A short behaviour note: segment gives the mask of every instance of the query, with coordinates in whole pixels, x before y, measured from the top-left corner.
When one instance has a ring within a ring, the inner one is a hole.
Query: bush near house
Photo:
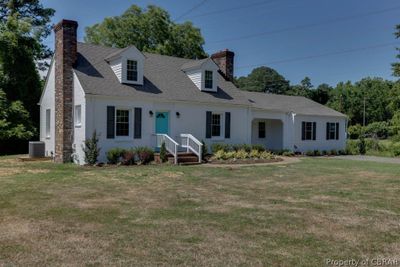
[[[85,157],[85,162],[88,164],[93,165],[97,163],[97,160],[100,152],[100,148],[98,146],[98,142],[99,140],[96,131],[94,131],[91,138],[85,140],[83,145],[82,146]]]
[[[108,150],[106,153],[107,160],[109,164],[116,164],[120,162],[121,162],[122,155],[124,154],[126,150],[121,148],[115,148]]]
[[[113,148],[107,151],[106,153],[108,164],[117,164],[130,165],[139,164],[139,165],[143,164],[145,165],[149,163],[154,160],[154,152],[151,148],[145,147],[138,147],[129,149],[117,148]]]
[[[225,160],[223,161],[232,160],[247,160],[245,159],[254,160],[260,160],[258,159],[267,160],[276,159],[276,156],[270,152],[266,151],[260,152],[254,149],[249,152],[248,152],[243,149],[236,151],[228,151],[220,150],[215,153],[212,158],[212,160],[219,160],[217,161]]]

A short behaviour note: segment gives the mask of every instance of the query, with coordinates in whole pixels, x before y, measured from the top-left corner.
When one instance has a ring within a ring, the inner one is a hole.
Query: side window
[[[205,88],[208,89],[212,89],[213,87],[213,72],[211,71],[205,71]]]
[[[46,111],[46,127],[45,125],[46,129],[45,131],[46,137],[46,138],[50,138],[51,134],[50,132],[51,124],[51,111],[52,110],[48,109]]]
[[[302,125],[302,140],[316,140],[316,122],[304,122],[303,120]]]
[[[116,136],[129,136],[129,131],[130,125],[129,126],[130,118],[129,120],[130,114],[129,110],[119,109],[117,109],[116,112],[115,120],[116,130]]]
[[[211,135],[214,136],[218,137],[221,136],[221,115],[219,114],[212,114],[211,127]]]
[[[75,118],[75,126],[81,126],[81,105],[76,105],[75,108],[74,116]]]

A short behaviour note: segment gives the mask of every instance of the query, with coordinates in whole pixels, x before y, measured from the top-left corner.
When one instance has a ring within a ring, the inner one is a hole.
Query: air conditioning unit
[[[41,158],[45,157],[45,144],[44,142],[36,141],[34,142],[29,142],[29,157],[32,158]]]

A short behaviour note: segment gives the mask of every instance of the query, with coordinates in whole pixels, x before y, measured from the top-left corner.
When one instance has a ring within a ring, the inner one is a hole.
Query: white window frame
[[[337,140],[337,132],[336,128],[337,126],[336,122],[328,122],[329,127],[328,134],[329,138],[326,140]],[[333,138],[332,139],[330,134],[332,133],[332,132],[333,129]],[[333,124],[333,128],[332,127]]]
[[[51,109],[46,109],[45,122],[45,135],[46,139],[50,139],[51,137]]]
[[[137,60],[133,59],[127,59],[126,62],[126,80],[129,82],[138,82],[139,78],[139,72],[138,70],[139,66],[139,62]],[[136,71],[136,80],[130,80],[128,74],[129,71]],[[136,63],[136,70],[130,70],[129,68],[129,64],[127,64],[131,61]]]
[[[224,118],[223,113],[216,112],[212,112],[211,119],[211,139],[218,140],[219,140],[223,139],[224,133],[223,131],[224,127]],[[220,119],[220,125],[219,123],[220,129],[220,134],[219,136],[215,135],[213,135],[213,116],[215,115],[219,115]]]
[[[81,127],[82,123],[82,106],[80,105],[75,105],[74,110],[74,117],[75,127]]]
[[[114,122],[115,138],[118,140],[131,140],[133,139],[132,134],[133,130],[132,117],[132,109],[124,107],[115,107],[115,117]],[[128,111],[129,116],[128,121],[128,127],[129,135],[118,135],[117,132],[117,112],[122,110],[124,111]]]
[[[302,141],[316,141],[316,137],[315,135],[315,140],[314,139],[314,121],[304,121],[305,123],[305,127],[304,131],[305,129],[304,137],[306,137]],[[308,132],[307,128],[307,124],[311,124],[310,131],[311,131],[310,135],[310,139],[307,138],[307,132]],[[315,123],[315,133],[317,129],[317,123]]]

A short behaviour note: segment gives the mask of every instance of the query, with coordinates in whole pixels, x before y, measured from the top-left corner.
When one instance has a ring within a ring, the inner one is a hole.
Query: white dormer
[[[212,59],[206,58],[207,59],[192,61],[185,63],[182,67],[182,69],[188,76],[192,81],[201,91],[216,92],[218,87],[217,81],[218,69],[219,69]]]
[[[143,85],[144,67],[145,56],[134,46],[130,46],[117,52],[110,55],[105,59],[109,64],[111,68],[114,72],[120,82],[120,83],[131,84]]]

